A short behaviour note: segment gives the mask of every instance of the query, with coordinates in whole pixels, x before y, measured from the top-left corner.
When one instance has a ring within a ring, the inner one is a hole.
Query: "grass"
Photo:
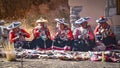
[[[4,45],[3,49],[4,49],[6,56],[6,58],[8,61],[12,61],[16,60],[16,56],[14,50],[15,52],[14,44],[10,44],[10,42],[8,45]]]

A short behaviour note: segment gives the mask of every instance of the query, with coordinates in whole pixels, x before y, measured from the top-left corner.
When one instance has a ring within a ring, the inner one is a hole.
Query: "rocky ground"
[[[100,62],[102,61],[97,62],[87,61],[65,61],[57,59],[41,59],[43,58],[39,59],[23,59],[23,67],[22,67],[21,60],[22,59],[18,59],[15,61],[11,61],[11,62],[6,60],[5,58],[1,57],[0,58],[0,68],[115,68],[120,68],[120,63],[105,62]]]
[[[120,68],[120,63],[114,63],[102,62],[98,62],[84,61],[64,61],[56,59],[23,59],[23,68]],[[3,58],[0,58],[0,68],[22,68],[21,65],[20,59],[17,59],[17,61],[14,61],[10,62],[5,60],[7,59]]]

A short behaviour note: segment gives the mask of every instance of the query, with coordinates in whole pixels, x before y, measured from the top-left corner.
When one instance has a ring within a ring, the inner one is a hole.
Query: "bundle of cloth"
[[[96,63],[96,61],[111,62],[120,62],[120,58],[119,60],[120,56],[120,53],[118,53],[114,51],[113,52],[109,51],[102,51],[90,52],[92,51],[85,52],[71,51],[67,51],[53,50],[46,51],[32,50],[24,50],[20,51],[16,51],[16,54],[17,58],[21,58],[22,57],[30,59],[35,59],[33,58],[38,59],[60,59],[61,60],[74,61],[72,60],[77,61],[84,61],[88,60],[91,61],[95,61]]]

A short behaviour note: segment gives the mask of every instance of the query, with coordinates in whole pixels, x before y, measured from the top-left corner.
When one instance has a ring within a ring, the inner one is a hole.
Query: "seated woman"
[[[101,42],[105,44],[107,49],[113,49],[116,47],[112,46],[117,44],[116,41],[115,36],[111,29],[109,24],[107,22],[107,18],[103,17],[101,17],[97,20],[96,21],[98,24],[94,31],[94,33],[97,39],[97,41]]]
[[[33,40],[31,43],[32,47],[34,48],[38,48],[39,50],[43,50],[50,49],[52,45],[52,42],[49,30],[45,24],[47,21],[48,23],[48,21],[42,18],[36,21],[37,25],[38,24],[33,30],[34,39]]]
[[[26,39],[24,38],[29,38],[30,36],[31,35],[24,30],[25,29],[20,28],[21,22],[13,22],[12,25],[11,23],[9,27],[8,25],[8,29],[10,29],[9,37],[10,41],[10,43],[14,43],[15,48],[20,48],[18,47],[26,48],[30,48],[24,44],[26,44]]]
[[[0,20],[0,47],[2,45],[3,46],[8,44],[8,37],[9,31],[5,25],[5,21],[4,20]]]
[[[92,31],[90,24],[89,26],[88,23],[89,17],[84,17],[86,18],[81,18],[74,22],[79,26],[79,27],[75,29],[73,33],[74,39],[74,43],[73,50],[78,51],[83,51],[94,50],[92,49],[95,45],[95,40],[94,35]]]
[[[71,46],[72,46],[72,42],[73,36],[72,35],[72,31],[68,28],[67,23],[65,23],[64,19],[55,19],[56,22],[57,20],[57,28],[54,36],[53,49],[58,50],[70,50]]]

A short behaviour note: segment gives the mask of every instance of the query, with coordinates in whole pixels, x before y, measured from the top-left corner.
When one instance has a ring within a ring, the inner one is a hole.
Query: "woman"
[[[73,40],[72,31],[71,32],[70,28],[68,28],[67,23],[65,23],[64,19],[55,19],[55,20],[57,23],[57,29],[54,36],[56,37],[54,37],[54,41],[53,46],[54,44],[53,49],[60,50],[70,50],[70,49],[72,45],[72,38]]]
[[[50,49],[52,45],[52,42],[49,30],[45,24],[43,24],[47,22],[48,21],[42,18],[36,21],[37,25],[38,24],[33,30],[34,39],[33,40],[31,44],[31,46],[32,44],[35,49],[36,47],[40,50]]]
[[[114,46],[112,46],[117,44],[116,41],[115,36],[111,29],[109,24],[107,22],[107,18],[106,18],[102,16],[103,17],[101,17],[95,21],[98,23],[98,26],[95,28],[94,33],[96,37],[97,41],[104,43],[106,45],[107,49],[112,49],[110,48],[114,49]]]
[[[3,47],[3,45],[7,45],[8,41],[9,41],[8,38],[9,31],[8,31],[6,26],[5,25],[5,21],[4,20],[0,20],[0,43]]]
[[[74,22],[79,26],[79,27],[75,29],[73,33],[74,39],[74,45],[73,50],[78,50],[83,51],[94,50],[92,49],[95,45],[95,40],[94,35],[92,31],[90,24],[89,26],[88,23],[89,17],[84,17],[86,18],[81,18]]]
[[[27,48],[29,47],[25,45],[26,43],[26,38],[29,38],[30,36],[30,34],[24,30],[25,29],[20,28],[21,22],[13,22],[12,25],[11,23],[9,27],[8,25],[8,29],[10,29],[9,37],[10,41],[10,43],[14,43],[16,49],[17,48],[22,47],[23,48]]]

